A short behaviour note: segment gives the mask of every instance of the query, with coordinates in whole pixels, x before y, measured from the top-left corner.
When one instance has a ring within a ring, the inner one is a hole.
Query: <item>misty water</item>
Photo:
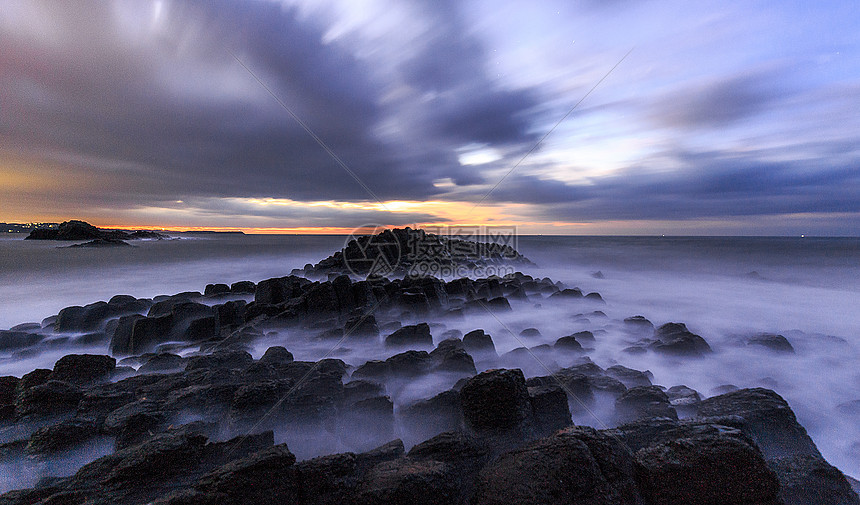
[[[591,359],[603,368],[616,364],[653,373],[653,383],[668,387],[683,384],[711,397],[723,386],[772,388],[787,399],[827,460],[851,476],[860,477],[860,409],[844,406],[860,397],[860,239],[813,238],[527,237],[519,237],[515,247],[538,265],[522,272],[602,294],[606,304],[578,301],[511,301],[514,311],[495,315],[479,314],[460,319],[431,319],[434,341],[438,343],[446,330],[469,331],[481,327],[493,337],[499,356],[518,347],[536,347],[581,330],[593,331],[595,342],[583,342]],[[120,293],[143,297],[197,290],[212,282],[256,281],[289,274],[291,270],[322,259],[343,246],[344,236],[265,236],[215,235],[175,240],[135,242],[135,248],[61,249],[53,242],[31,242],[10,234],[0,239],[0,329],[26,322],[38,322],[67,306],[88,304]],[[707,340],[715,352],[702,360],[622,352],[638,337],[622,324],[623,318],[642,314],[656,325],[680,321]],[[335,348],[302,332],[275,329],[251,353],[258,359],[269,345],[284,345],[300,360],[316,360],[329,355],[356,367],[369,359],[384,359],[397,352],[376,343],[345,341]],[[108,352],[105,348],[60,345],[29,356],[0,355],[0,375],[21,375],[36,368],[50,368],[59,357],[70,352]],[[458,377],[441,375],[387,385],[396,409],[450,388]],[[581,358],[547,351],[508,357],[503,366],[522,368],[526,376],[546,375]],[[761,332],[784,334],[797,353],[783,354],[745,344],[748,337]],[[601,428],[613,425],[607,405],[574,412],[574,422]],[[299,457],[351,448],[317,442],[315,446],[295,448]],[[519,337],[520,330],[537,327],[541,336]],[[71,468],[90,458],[78,455]],[[279,435],[289,443],[301,443],[285,434]],[[485,364],[476,358],[479,372]]]

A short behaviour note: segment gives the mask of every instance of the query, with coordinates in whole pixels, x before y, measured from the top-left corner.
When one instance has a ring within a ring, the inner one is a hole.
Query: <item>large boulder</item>
[[[661,326],[655,330],[654,335],[655,340],[649,347],[656,352],[663,354],[675,356],[687,356],[698,357],[703,356],[712,352],[712,350],[704,338],[689,331],[684,323],[668,323]]]
[[[54,380],[64,381],[76,384],[84,384],[99,380],[103,380],[107,379],[116,367],[116,359],[109,356],[84,354],[70,354],[59,359],[55,364],[50,378]]]
[[[416,346],[423,347],[432,347],[433,342],[428,323],[420,323],[416,325],[403,326],[385,338],[385,345],[391,347],[412,347]]]
[[[535,432],[535,424],[532,406],[523,374],[520,370],[510,370],[501,369],[487,371],[470,378],[463,386],[460,395],[466,426],[479,436],[525,438],[533,436]]]
[[[615,404],[617,420],[621,423],[650,418],[666,418],[678,420],[677,412],[671,405],[668,397],[664,391],[656,386],[637,386],[628,390],[617,399]]]
[[[16,402],[16,416],[21,417],[30,415],[35,416],[48,416],[73,412],[76,408],[83,395],[79,387],[64,381],[49,380],[42,384],[23,390]]]
[[[769,463],[770,467],[776,472],[780,482],[780,495],[786,505],[860,505],[860,499],[843,473],[820,457],[799,455],[773,459]]]
[[[448,390],[428,399],[421,400],[401,408],[399,413],[403,427],[412,440],[425,440],[440,433],[452,431],[461,431],[463,427],[463,414],[459,392],[452,390]]]
[[[776,476],[770,469],[756,446],[738,431],[724,430],[716,434],[712,433],[686,438],[676,438],[641,449],[636,453],[636,460],[641,469],[639,480],[642,492],[648,504],[657,505],[696,504],[707,505],[780,505],[779,484]]]
[[[471,503],[475,505],[538,505],[562,503],[585,503],[593,505],[633,505],[643,502],[636,488],[634,456],[620,440],[589,428],[568,428],[552,436],[541,439],[506,453],[481,471]]]

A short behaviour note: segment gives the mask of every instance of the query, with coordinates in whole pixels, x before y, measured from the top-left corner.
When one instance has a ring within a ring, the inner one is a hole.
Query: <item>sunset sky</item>
[[[515,224],[522,233],[605,234],[860,235],[860,1],[843,1],[507,0],[301,0],[277,2],[251,0],[46,2],[5,0],[0,11],[0,221],[15,222],[84,219],[101,226],[240,228],[248,230],[346,230],[365,224]]]

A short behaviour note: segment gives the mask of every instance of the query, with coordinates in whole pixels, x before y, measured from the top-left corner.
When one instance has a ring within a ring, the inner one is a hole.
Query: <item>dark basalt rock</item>
[[[577,340],[573,335],[559,338],[555,343],[554,347],[559,350],[571,352],[581,352],[583,349],[581,344]]]
[[[538,434],[544,436],[571,425],[572,421],[566,393],[558,384],[551,384],[532,387],[528,387],[528,391]]]
[[[14,403],[19,385],[21,383],[21,379],[11,376],[2,376],[0,379],[0,405],[6,405]]]
[[[89,240],[101,238],[104,235],[102,231],[86,222],[78,220],[70,220],[60,224],[57,229],[35,229],[24,239],[35,240]]]
[[[630,422],[638,419],[661,418],[678,419],[677,412],[671,406],[666,393],[656,386],[638,386],[630,389],[619,397],[616,401],[616,416],[620,422]]]
[[[250,281],[240,281],[235,283],[231,284],[230,289],[231,293],[236,294],[254,294],[257,288],[256,284]]]
[[[16,414],[19,418],[30,415],[35,416],[48,416],[73,412],[76,408],[83,395],[80,388],[67,382],[49,380],[46,382],[23,390],[16,402]]]
[[[186,371],[198,369],[210,369],[214,368],[235,369],[245,369],[253,363],[253,358],[247,351],[235,350],[220,350],[208,355],[189,357],[186,367]]]
[[[209,297],[213,297],[222,296],[231,293],[231,288],[226,284],[207,284],[204,289],[204,296]]]
[[[468,332],[464,335],[462,340],[464,347],[470,354],[479,355],[490,354],[494,355],[497,353],[491,336],[485,333],[483,329],[479,329]]]
[[[582,299],[583,297],[583,293],[579,288],[567,289],[563,289],[554,293],[550,295],[550,298]]]
[[[177,371],[184,369],[188,359],[175,354],[169,353],[158,353],[146,359],[137,371],[140,373],[163,373]]]
[[[391,347],[400,347],[413,346],[432,347],[433,343],[429,325],[426,323],[420,323],[420,324],[402,327],[391,334],[385,339],[385,345]]]
[[[424,440],[440,433],[452,431],[461,431],[463,427],[463,414],[459,392],[454,390],[448,390],[428,399],[418,401],[401,409],[400,416],[404,427],[411,437],[417,440]]]
[[[676,409],[680,417],[690,417],[696,414],[701,397],[698,392],[686,386],[681,385],[669,388],[666,393],[672,407]]]
[[[521,439],[532,437],[535,429],[533,411],[524,376],[520,370],[502,370],[486,371],[468,380],[460,391],[461,404],[463,409],[465,423],[468,428],[480,436],[499,437],[510,437]]]
[[[99,238],[84,243],[71,245],[66,247],[73,248],[101,248],[124,247],[133,247],[123,240],[114,238]]]
[[[759,334],[750,338],[747,342],[748,345],[763,347],[772,351],[783,353],[788,353],[792,354],[796,352],[790,342],[783,335],[767,334]]]
[[[768,459],[796,455],[808,455],[821,457],[814,443],[800,424],[786,401],[775,392],[761,388],[739,390],[704,400],[698,405],[697,416],[701,418],[727,418],[729,425],[737,427],[754,440]]]
[[[473,358],[466,352],[463,342],[458,339],[448,339],[442,341],[429,355],[433,361],[435,370],[467,375],[473,375],[477,373]]]
[[[345,323],[343,331],[343,336],[346,336],[360,338],[378,338],[380,330],[378,326],[376,318],[373,314],[368,314],[366,315],[359,315],[351,317]]]
[[[294,360],[292,353],[282,346],[273,346],[268,348],[264,354],[260,359],[259,362],[265,364],[281,365],[293,362]]]
[[[647,502],[656,505],[673,505],[683,503],[692,503],[712,505],[778,505],[782,503],[779,497],[779,482],[756,447],[745,437],[736,432],[721,432],[721,433],[669,440],[637,451],[635,460],[642,469],[639,478],[641,490]]]
[[[651,379],[654,375],[647,371],[644,372],[632,369],[619,365],[615,365],[606,369],[606,374],[609,376],[617,379],[624,384],[627,388],[631,388],[639,386],[652,386]]]
[[[52,373],[52,370],[46,369],[37,369],[23,375],[19,384],[19,391],[25,391],[30,388],[43,384],[48,381]]]
[[[87,419],[71,419],[51,426],[46,426],[35,431],[31,436],[26,448],[27,453],[45,455],[69,449],[78,446],[99,435],[99,429],[94,421]]]
[[[842,472],[829,464],[822,458],[809,455],[797,455],[770,460],[768,464],[778,476],[780,484],[780,496],[786,505],[860,505],[860,499]]]
[[[657,340],[648,347],[655,351],[664,354],[678,356],[693,356],[698,357],[713,352],[708,344],[701,336],[691,333],[683,323],[668,323],[661,326],[655,330],[654,337]]]
[[[523,505],[559,503],[585,503],[599,505],[637,504],[643,502],[637,489],[636,473],[633,455],[619,440],[589,428],[568,428],[556,434],[503,454],[480,472],[475,493],[471,501],[472,505],[509,505],[514,503]]]
[[[540,331],[538,329],[534,328],[526,328],[519,333],[519,336],[524,338],[528,338],[541,337],[542,335]]]
[[[0,351],[4,351],[24,348],[32,346],[38,343],[44,339],[43,335],[21,331],[4,330],[0,330]]]
[[[52,380],[66,381],[75,384],[84,384],[95,381],[107,379],[116,367],[116,359],[109,356],[82,354],[70,354],[61,358],[55,363],[51,377]]]
[[[413,377],[427,373],[432,365],[432,359],[427,351],[420,351],[410,350],[392,356],[385,361],[385,373],[390,376],[401,377]]]

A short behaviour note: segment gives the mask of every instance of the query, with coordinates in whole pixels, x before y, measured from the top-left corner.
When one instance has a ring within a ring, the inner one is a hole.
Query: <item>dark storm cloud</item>
[[[621,174],[591,179],[588,184],[571,184],[524,175],[515,177],[493,193],[493,200],[548,204],[536,211],[540,218],[552,220],[614,220],[712,218],[800,213],[827,213],[856,212],[860,201],[860,158],[847,160],[837,165],[824,166],[805,162],[772,162],[724,153],[675,153],[675,161],[684,168],[671,171],[655,171],[648,166],[633,167]]]
[[[658,124],[674,128],[717,128],[726,127],[761,113],[776,103],[790,95],[790,91],[785,89],[778,71],[759,71],[735,76],[712,79],[707,82],[675,90],[657,101],[651,114]]]
[[[397,113],[381,102],[384,84],[339,41],[323,42],[325,20],[299,15],[296,10],[270,2],[217,1],[164,3],[164,24],[136,40],[118,20],[117,6],[96,1],[86,7],[54,2],[40,4],[41,13],[58,33],[62,46],[34,39],[25,31],[6,37],[0,66],[5,119],[0,125],[0,140],[5,148],[60,162],[65,155],[87,157],[95,173],[121,163],[133,168],[125,173],[124,195],[112,197],[137,201],[181,198],[187,196],[285,197],[300,200],[373,200],[231,57],[232,50],[382,199],[420,199],[439,193],[431,182],[447,176],[462,184],[482,181],[478,173],[467,173],[458,165],[455,148],[470,142],[513,143],[529,138],[523,112],[535,103],[524,93],[494,91],[483,70],[484,55],[479,43],[466,34],[453,4],[419,3],[431,25],[428,37],[401,69],[414,87],[439,94],[422,108],[424,117],[409,117],[420,143],[378,138],[375,132],[380,122]],[[146,11],[138,11],[136,23],[146,32]],[[447,72],[445,61],[456,61]]]

